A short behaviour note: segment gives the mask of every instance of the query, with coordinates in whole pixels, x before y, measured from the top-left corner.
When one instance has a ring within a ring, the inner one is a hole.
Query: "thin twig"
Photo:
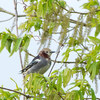
[[[88,99],[93,100],[93,98],[92,98],[84,98],[84,100],[90,100]],[[100,98],[96,98],[96,100],[100,100]]]
[[[15,14],[16,26],[16,33],[18,37],[18,18],[17,5],[17,0],[14,0],[14,2]]]
[[[55,59],[50,71],[48,75],[48,77],[49,77],[56,63],[56,61],[60,52],[60,50],[61,46],[59,45],[58,51]]]
[[[33,57],[36,57],[30,53],[26,50],[24,50],[27,54]]]
[[[64,99],[59,91],[58,94],[61,98],[63,100],[64,100]]]
[[[10,15],[15,16],[15,14],[8,11],[0,7],[0,12],[2,12]]]
[[[10,20],[15,17],[13,16],[5,20],[1,20],[0,23],[3,22],[5,22]]]
[[[18,30],[18,18],[17,5],[17,0],[14,0],[14,5],[15,11],[15,15],[16,27],[16,31],[17,37],[19,37]],[[21,69],[23,69],[23,67],[22,60],[20,46],[19,48],[19,56],[21,65]],[[25,95],[25,89],[24,87],[23,92]],[[23,73],[23,81],[25,77]],[[25,100],[25,96],[23,96],[23,100]],[[24,86],[25,88],[25,85]]]

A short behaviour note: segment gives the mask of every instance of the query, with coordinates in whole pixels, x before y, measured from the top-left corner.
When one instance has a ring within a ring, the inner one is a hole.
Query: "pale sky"
[[[0,86],[3,85],[5,87],[13,89],[15,88],[15,84],[9,79],[12,78],[19,84],[17,85],[21,87],[22,85],[22,76],[23,75],[19,74],[19,72],[21,69],[19,57],[18,51],[17,53],[14,53],[14,55],[10,57],[8,56],[10,55],[6,49],[4,49],[0,54],[0,69],[1,67],[0,74]],[[71,7],[72,7],[77,11],[84,12],[87,10],[81,10],[83,9],[79,8],[82,4],[88,1],[89,0],[79,0],[79,2],[76,1],[78,0],[66,0],[70,6]],[[0,7],[4,8],[6,10],[14,13],[14,7],[13,0],[0,0]],[[39,42],[37,45],[37,41],[35,41],[32,39],[31,43],[28,50],[29,50],[29,52],[36,56],[39,45],[38,46]],[[0,23],[0,32],[5,31],[5,28],[7,28],[11,29],[12,24],[13,20],[11,20],[6,22]],[[3,20],[10,18],[11,16],[8,15],[0,12],[0,21]],[[21,4],[19,2],[18,7],[18,10],[19,14],[23,14],[23,8]],[[55,44],[56,46],[56,44],[53,40],[53,43],[50,48],[52,50],[54,50],[54,47],[56,51]],[[19,18],[19,25],[22,21],[23,23],[25,19],[23,18]],[[59,68],[61,66],[58,64],[55,65],[57,66],[53,69]],[[99,92],[96,96],[100,98],[100,91]],[[73,55],[69,58],[70,62],[73,58]],[[54,59],[56,55],[55,53],[51,58]],[[61,54],[58,58],[59,61],[62,57]],[[29,63],[32,59],[32,57],[29,57]],[[73,16],[71,17],[75,19],[77,17]],[[92,87],[95,87],[94,83],[93,85],[92,83]],[[46,76],[48,75],[48,71],[45,75]],[[23,58],[24,58],[23,52],[22,54]],[[22,0],[17,0],[20,2]],[[100,90],[100,88],[99,86],[99,89],[97,90]],[[76,56],[75,53],[74,56]],[[67,65],[70,66],[72,65]],[[99,83],[100,85],[100,80]],[[54,38],[56,38],[55,36]],[[14,32],[15,34],[15,31]]]

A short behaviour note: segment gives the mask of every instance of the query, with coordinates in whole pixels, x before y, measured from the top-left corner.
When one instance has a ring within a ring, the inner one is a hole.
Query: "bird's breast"
[[[43,74],[50,68],[51,63],[48,63],[47,65],[39,69],[38,73]]]

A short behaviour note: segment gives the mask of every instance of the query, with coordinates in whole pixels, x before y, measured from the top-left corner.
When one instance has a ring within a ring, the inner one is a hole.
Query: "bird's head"
[[[41,56],[45,58],[50,58],[50,57],[52,53],[56,53],[53,51],[52,52],[49,48],[45,48],[41,50],[39,54]]]

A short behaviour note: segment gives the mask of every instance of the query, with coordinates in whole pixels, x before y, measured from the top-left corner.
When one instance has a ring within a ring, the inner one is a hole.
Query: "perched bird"
[[[54,54],[54,51],[52,51],[48,48],[46,48],[42,49],[39,53],[38,56],[37,56],[26,66],[27,67],[23,69],[22,68],[21,73],[25,73],[26,71],[26,74],[35,73],[43,74],[49,69],[51,64],[51,60],[50,57],[53,52]]]

